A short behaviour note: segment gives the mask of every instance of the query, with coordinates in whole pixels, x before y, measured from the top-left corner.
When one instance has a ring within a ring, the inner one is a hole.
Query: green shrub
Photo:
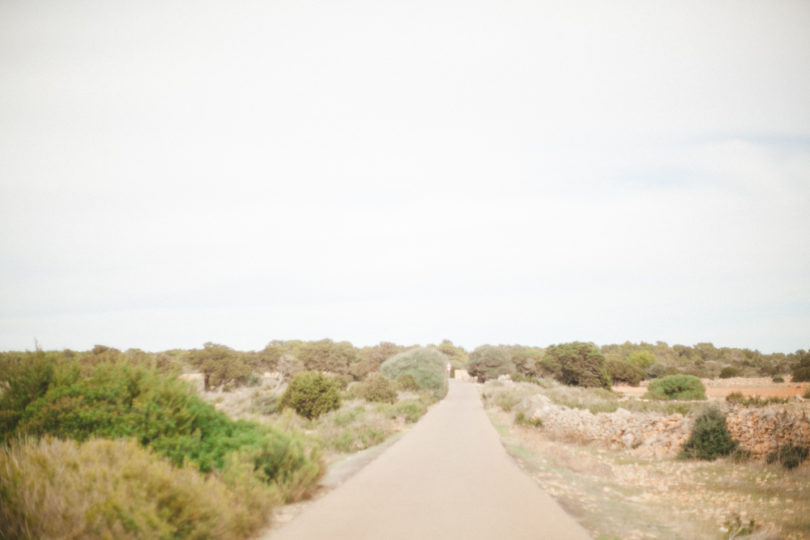
[[[40,398],[47,392],[54,374],[54,366],[53,361],[40,351],[33,355],[10,355],[0,360],[0,443],[16,430],[26,408],[30,403]]]
[[[767,456],[766,461],[770,464],[778,461],[780,463],[787,469],[792,469],[798,467],[808,456],[808,447],[791,444],[786,444],[781,446]]]
[[[803,382],[810,381],[810,351],[798,350],[796,354],[798,358],[797,363],[792,368],[792,382]]]
[[[719,374],[719,378],[723,379],[728,378],[736,377],[740,375],[740,370],[736,368],[731,366],[727,366],[722,369]]]
[[[396,415],[404,417],[405,421],[408,423],[414,423],[420,419],[427,411],[426,405],[421,400],[407,400],[396,404],[394,410]]]
[[[604,357],[600,351],[592,343],[573,342],[549,347],[546,351],[546,355],[560,364],[560,374],[558,380],[564,384],[573,386],[610,388],[610,379],[606,369]]]
[[[335,382],[332,378],[317,372],[300,372],[294,375],[282,397],[280,404],[280,408],[290,407],[298,414],[308,419],[316,418],[322,414],[340,407],[340,395]]]
[[[328,338],[323,340],[304,343],[299,349],[297,356],[307,370],[325,372],[344,375],[351,375],[351,367],[361,361],[357,350],[350,342],[334,342]]]
[[[370,402],[381,402],[394,403],[397,397],[397,393],[392,383],[380,373],[371,373],[365,380],[360,383],[354,391],[360,397]]]
[[[215,475],[203,475],[190,466],[176,467],[154,453],[139,446],[135,441],[91,439],[81,444],[74,441],[45,438],[40,440],[18,441],[0,450],[0,538],[215,538],[236,539],[251,536],[264,524],[268,511],[278,501],[274,490],[248,474],[242,477],[230,468],[223,478]]]
[[[776,375],[772,377],[772,381],[775,383],[784,383],[785,381],[783,377],[779,375]]]
[[[810,387],[808,387],[803,395],[803,398],[806,399],[810,399]]]
[[[151,448],[179,467],[191,461],[203,472],[224,468],[230,454],[271,447],[281,453],[273,456],[259,456],[252,463],[255,472],[262,470],[263,479],[282,488],[289,483],[288,477],[304,474],[303,471],[280,469],[268,464],[274,460],[281,460],[285,465],[309,470],[313,467],[321,473],[323,466],[318,455],[293,436],[270,427],[244,421],[234,421],[196,396],[183,381],[162,375],[155,371],[123,363],[90,365],[84,374],[76,362],[66,362],[55,367],[46,392],[26,405],[16,426],[0,434],[4,440],[20,435],[39,436],[50,435],[84,442],[91,437],[126,438],[134,437],[140,444]],[[7,390],[2,397],[10,403],[18,401],[13,391]],[[0,416],[8,416],[6,409],[0,409]]]
[[[190,364],[203,373],[206,391],[226,385],[230,388],[247,384],[252,373],[252,368],[248,355],[225,346],[207,342],[202,349],[193,350],[189,352],[188,359]]]
[[[625,360],[626,362],[643,370],[645,370],[656,363],[656,357],[652,352],[645,350],[638,350],[629,354]]]
[[[412,373],[402,373],[397,379],[397,385],[400,390],[406,391],[410,391],[415,392],[419,390],[419,385],[416,379]]]
[[[398,354],[384,362],[380,368],[382,373],[390,380],[397,380],[404,374],[411,374],[418,385],[419,389],[429,391],[439,400],[447,394],[448,383],[447,359],[443,354],[434,349],[422,347],[409,350]]]
[[[516,414],[515,419],[515,423],[518,425],[529,426],[538,427],[536,428],[542,427],[543,423],[541,418],[536,418],[528,419],[522,411]]]
[[[788,398],[770,397],[765,398],[758,396],[745,397],[741,392],[732,392],[726,396],[725,400],[729,403],[745,407],[761,407],[773,404],[783,404],[788,402]]]
[[[696,377],[689,375],[669,375],[650,381],[647,392],[644,397],[656,399],[701,400],[706,399],[705,388],[702,382]]]
[[[725,416],[717,408],[707,408],[696,418],[689,438],[684,445],[681,457],[686,458],[695,458],[714,461],[717,457],[730,455],[739,445],[733,439],[727,427]]]
[[[644,372],[641,368],[629,363],[616,360],[610,360],[606,362],[606,369],[613,383],[624,383],[633,386],[638,386],[645,376]]]
[[[478,347],[470,354],[467,369],[470,376],[477,378],[478,382],[486,382],[487,380],[496,379],[502,375],[512,375],[516,373],[516,368],[511,359],[511,354],[509,348],[501,346],[483,345]]]

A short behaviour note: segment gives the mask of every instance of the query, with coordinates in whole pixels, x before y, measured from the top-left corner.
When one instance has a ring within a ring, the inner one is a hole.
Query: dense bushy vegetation
[[[716,408],[710,407],[701,412],[696,418],[689,437],[683,447],[682,457],[710,460],[729,455],[737,448],[738,444],[732,437],[727,427],[726,420],[724,414]]]
[[[680,400],[702,400],[706,399],[705,387],[701,381],[696,377],[689,375],[668,375],[651,381],[648,386],[648,391],[644,396],[655,399]]]
[[[559,365],[559,373],[558,380],[565,384],[575,386],[610,388],[611,381],[606,369],[604,357],[596,346],[590,343],[574,342],[551,346],[545,350],[546,356],[551,359]]]
[[[277,494],[248,471],[240,470],[238,463],[229,464],[222,475],[203,475],[190,465],[175,467],[155,453],[138,445],[134,440],[109,440],[93,438],[81,444],[71,440],[45,438],[16,441],[0,452],[0,538],[216,538],[231,539],[244,538],[264,524],[268,509],[278,501]]]
[[[792,368],[792,378],[793,382],[803,382],[810,381],[810,351],[801,350],[796,352],[796,361]]]
[[[810,451],[809,447],[793,444],[786,444],[779,447],[774,451],[768,454],[766,460],[768,464],[778,462],[788,469],[793,469],[797,467],[806,460]]]
[[[446,395],[448,388],[447,358],[434,348],[421,347],[400,353],[384,362],[381,367],[381,371],[389,380],[396,381],[404,374],[411,374],[418,385],[419,389],[430,391],[436,398],[441,399]]]
[[[235,421],[202,400],[184,382],[136,362],[121,361],[120,353],[103,350],[94,361],[85,362],[69,357],[36,353],[3,358],[0,367],[0,439],[6,443],[1,459],[6,462],[4,485],[13,489],[0,489],[0,504],[7,513],[9,530],[16,531],[44,512],[63,512],[54,521],[71,520],[60,532],[76,530],[75,536],[144,537],[196,538],[209,522],[218,520],[223,537],[240,537],[265,521],[266,513],[248,517],[245,513],[268,507],[275,502],[296,500],[309,494],[325,470],[318,452],[293,433],[245,421]],[[76,500],[76,509],[85,504],[83,517],[53,506],[61,493],[68,494],[64,500]],[[83,462],[77,468],[89,475],[86,481],[63,469],[75,461]],[[44,455],[57,455],[56,447],[65,455],[51,463],[35,463]],[[100,499],[83,488],[97,478]],[[17,465],[29,462],[30,475],[22,480]],[[172,505],[193,506],[166,515]],[[206,474],[215,472],[225,483],[206,479]],[[56,487],[51,479],[57,476],[66,482]],[[98,439],[127,440],[132,443],[113,443]],[[51,436],[76,443],[52,442]]]
[[[445,339],[436,347],[438,351],[445,355],[453,366],[456,368],[463,368],[469,358],[467,351],[462,347],[457,346],[452,343],[452,341]]]
[[[470,376],[475,377],[480,382],[484,382],[488,380],[495,379],[502,375],[511,375],[515,373],[516,369],[511,357],[511,353],[508,347],[502,346],[483,345],[478,347],[470,354],[467,368]]]
[[[601,350],[607,360],[626,360],[648,371],[655,364],[661,366],[652,376],[660,376],[665,374],[684,373],[703,378],[717,378],[724,367],[732,367],[739,370],[739,376],[770,376],[790,373],[791,367],[798,362],[801,351],[788,354],[780,353],[764,354],[756,350],[724,347],[716,347],[710,343],[699,343],[693,346],[671,345],[660,341],[653,344],[644,342],[636,344],[628,342],[601,346]],[[642,353],[645,359],[640,361]]]
[[[638,386],[645,377],[645,372],[638,366],[630,363],[614,360],[608,360],[605,365],[613,384],[624,383],[633,386]]]
[[[355,387],[355,394],[369,402],[380,402],[395,403],[397,396],[397,391],[391,381],[379,373],[372,373],[363,381]]]
[[[279,403],[280,408],[290,407],[298,414],[308,419],[312,419],[332,410],[339,408],[340,404],[340,394],[336,380],[319,372],[311,371],[295,373]]]

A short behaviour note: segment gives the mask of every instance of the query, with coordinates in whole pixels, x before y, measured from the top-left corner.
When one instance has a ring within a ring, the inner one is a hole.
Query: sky
[[[208,340],[244,350],[262,349],[272,339],[335,339],[366,346],[381,341],[428,344],[448,339],[469,348],[489,342],[543,346],[567,341],[699,343],[783,353],[810,347],[810,3],[806,1],[719,1],[367,0],[161,1],[5,0],[0,5],[0,350],[89,349],[95,344],[149,350],[199,347]]]

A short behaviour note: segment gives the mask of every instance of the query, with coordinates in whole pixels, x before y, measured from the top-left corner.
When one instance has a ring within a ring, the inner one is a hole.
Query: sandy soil
[[[731,392],[739,392],[746,396],[775,397],[785,397],[802,396],[810,385],[810,383],[795,383],[789,382],[775,383],[769,378],[746,378],[739,377],[726,379],[701,379],[706,389],[707,397],[725,398]],[[647,391],[646,382],[637,387],[622,385],[617,385],[612,388],[616,392],[629,395],[642,395]]]
[[[414,428],[349,480],[309,506],[296,518],[267,536],[267,540],[312,539],[318,538],[390,540],[424,538],[471,540],[501,538],[518,539],[556,538],[586,539],[589,534],[510,460],[483,408],[476,385],[451,380],[450,392],[444,400],[432,408]]]

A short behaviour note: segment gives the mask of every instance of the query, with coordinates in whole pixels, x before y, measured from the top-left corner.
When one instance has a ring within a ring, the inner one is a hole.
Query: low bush
[[[514,375],[517,369],[512,361],[510,351],[507,347],[487,345],[483,345],[478,347],[470,354],[467,369],[470,376],[475,377],[481,383],[497,378],[502,375]]]
[[[803,382],[810,381],[810,351],[800,350],[795,353],[798,358],[796,363],[792,368],[792,382]]]
[[[406,400],[395,405],[394,412],[396,416],[402,416],[407,423],[414,423],[420,419],[427,411],[427,407],[423,401],[417,400]]]
[[[684,444],[681,457],[686,458],[694,458],[708,460],[713,460],[722,456],[728,456],[737,448],[738,444],[732,437],[727,427],[725,415],[716,408],[711,407],[706,409],[697,416],[693,425],[689,439]]]
[[[671,399],[684,400],[706,400],[705,388],[702,382],[696,377],[689,375],[668,375],[663,377],[652,380],[648,386],[648,391],[644,396],[645,398],[662,399],[673,400]]]
[[[203,472],[224,468],[227,460],[234,453],[252,454],[252,470],[266,482],[278,485],[282,491],[295,484],[294,478],[310,478],[309,490],[324,470],[319,455],[291,433],[284,433],[274,428],[244,421],[234,421],[195,395],[183,381],[125,363],[84,366],[85,374],[76,362],[65,362],[54,367],[49,383],[38,390],[41,395],[30,401],[23,409],[15,425],[6,424],[0,436],[4,440],[20,436],[40,437],[48,435],[81,441],[94,437],[119,438],[134,438],[143,446],[151,448],[179,467],[189,462],[193,463]],[[2,396],[3,406],[20,402],[21,398],[10,388],[26,387],[14,381]],[[0,408],[0,417],[10,418],[8,409]]]
[[[403,391],[408,391],[415,392],[419,390],[419,385],[416,379],[412,373],[402,373],[396,380],[398,388]]]
[[[549,347],[546,351],[546,356],[556,361],[560,367],[560,374],[558,380],[564,384],[573,386],[610,388],[610,378],[606,370],[604,356],[592,343],[573,342]]]
[[[788,402],[789,398],[769,397],[765,398],[758,396],[745,397],[741,392],[732,392],[726,396],[726,400],[728,403],[745,407],[761,407],[773,404],[783,404]]]
[[[638,366],[621,361],[615,360],[606,361],[606,367],[613,384],[620,383],[624,383],[633,386],[638,386],[645,377],[645,372]]]
[[[806,399],[810,399],[810,387],[808,387],[803,395],[803,398]]]
[[[647,377],[651,379],[658,378],[670,375],[675,375],[680,373],[678,369],[671,366],[668,366],[660,363],[656,363],[645,369],[646,371]]]
[[[340,395],[336,383],[332,378],[317,372],[308,371],[296,373],[291,380],[288,387],[282,397],[280,403],[280,408],[290,407],[298,414],[308,419],[316,418],[322,414],[340,407]]]
[[[381,374],[375,372],[367,376],[365,380],[360,383],[354,390],[356,395],[370,402],[378,402],[395,403],[397,396],[397,392],[392,383]]]
[[[809,451],[808,448],[809,447],[791,444],[786,444],[779,447],[767,456],[766,461],[770,464],[778,461],[780,463],[787,469],[792,469],[798,467],[808,456]]]
[[[523,412],[518,412],[515,417],[515,422],[517,425],[530,426],[538,428],[543,426],[542,419],[538,418],[527,418]]]
[[[249,355],[232,349],[223,345],[208,343],[204,344],[203,349],[191,350],[188,355],[188,360],[190,364],[204,374],[204,386],[206,391],[226,385],[230,388],[247,384],[253,371]]]
[[[645,370],[656,363],[656,357],[652,352],[645,350],[638,350],[629,354],[624,361],[639,368]]]
[[[778,375],[776,375],[772,377],[772,382],[777,383],[784,383],[785,381],[785,380],[782,376]]]
[[[39,440],[16,441],[0,452],[0,538],[245,538],[263,525],[269,510],[278,499],[274,489],[257,481],[248,471],[247,477],[240,477],[238,471],[229,468],[224,476],[203,475],[190,465],[175,467],[155,453],[141,447],[135,441],[91,439],[81,444],[75,441],[46,438]]]
[[[729,378],[736,377],[740,375],[740,369],[730,366],[728,366],[721,369],[719,373],[719,378],[724,379]]]
[[[399,380],[400,376],[407,374],[412,375],[420,390],[430,391],[435,398],[440,399],[447,395],[448,383],[447,358],[441,353],[434,349],[422,347],[402,352],[385,361],[380,369],[384,376],[391,380]]]

